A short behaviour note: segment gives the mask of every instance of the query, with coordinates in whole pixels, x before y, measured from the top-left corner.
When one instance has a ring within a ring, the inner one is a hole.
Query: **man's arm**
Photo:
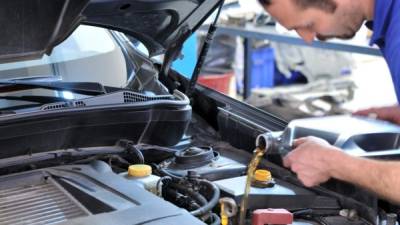
[[[294,144],[295,149],[284,158],[284,165],[292,169],[297,175],[304,185],[309,187],[318,185],[332,178],[334,178],[361,186],[388,200],[400,203],[400,177],[400,162],[391,162],[372,160],[351,156],[321,139],[313,137],[297,139]]]
[[[398,190],[400,190],[400,162],[393,162],[372,160],[350,156],[346,154],[344,154],[337,159],[342,161],[341,165],[336,164],[333,168],[332,173],[332,177],[352,183],[363,187],[375,193],[385,199],[398,203],[400,203],[400,194]]]

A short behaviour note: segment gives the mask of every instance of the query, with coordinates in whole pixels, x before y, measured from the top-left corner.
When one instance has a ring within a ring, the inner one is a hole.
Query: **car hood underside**
[[[0,4],[0,22],[2,29],[2,34],[0,38],[0,62],[6,62],[38,58],[46,54],[50,54],[53,48],[68,37],[80,24],[86,24],[103,27],[120,31],[139,40],[146,45],[151,56],[161,54],[170,48],[175,48],[177,44],[181,43],[189,37],[213,11],[220,4],[221,0],[160,0],[154,1],[132,0],[3,0]]]

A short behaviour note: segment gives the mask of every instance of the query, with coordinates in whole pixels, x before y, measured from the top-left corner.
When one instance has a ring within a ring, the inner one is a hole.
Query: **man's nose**
[[[316,36],[316,33],[308,30],[301,29],[297,29],[296,31],[301,38],[306,42],[310,44],[313,42]]]

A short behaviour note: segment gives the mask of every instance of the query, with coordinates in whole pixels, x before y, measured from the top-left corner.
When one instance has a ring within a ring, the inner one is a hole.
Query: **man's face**
[[[272,0],[270,5],[265,7],[269,14],[277,20],[283,26],[290,30],[295,30],[306,42],[311,43],[316,37],[320,40],[325,40],[330,38],[351,39],[360,28],[364,21],[364,17],[356,4],[351,0],[336,0],[337,6],[335,12],[329,12],[320,8],[310,7],[303,9],[296,4],[294,0]]]

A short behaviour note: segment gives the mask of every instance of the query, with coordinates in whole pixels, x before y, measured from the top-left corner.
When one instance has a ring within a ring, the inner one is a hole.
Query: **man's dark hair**
[[[311,7],[312,7],[324,10],[328,12],[333,12],[335,11],[337,7],[337,3],[333,0],[291,0],[294,2],[300,7],[304,9]],[[267,6],[271,4],[271,0],[257,0],[261,3],[260,4]],[[276,0],[278,1],[280,0]]]

